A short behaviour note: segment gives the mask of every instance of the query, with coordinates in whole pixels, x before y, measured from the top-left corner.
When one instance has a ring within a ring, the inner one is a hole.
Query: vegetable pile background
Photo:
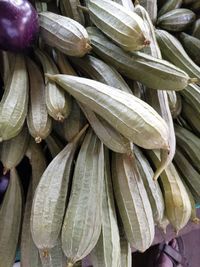
[[[17,247],[21,248],[21,267],[64,267],[81,266],[81,262],[88,254],[94,267],[131,267],[131,247],[143,252],[151,246],[155,233],[155,226],[165,230],[168,224],[172,225],[177,233],[191,220],[195,223],[199,223],[196,213],[195,204],[200,202],[200,5],[200,1],[169,0],[165,1],[143,0],[134,3],[130,0],[86,0],[32,1],[32,5],[24,0],[2,0],[0,4],[0,78],[0,221],[0,267],[13,267]]]

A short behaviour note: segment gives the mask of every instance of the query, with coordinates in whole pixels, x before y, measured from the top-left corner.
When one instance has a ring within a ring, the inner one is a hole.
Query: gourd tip
[[[140,4],[139,0],[135,0],[134,5],[137,6],[135,5],[140,5]]]
[[[188,84],[189,82],[189,84],[192,83],[192,84],[199,83],[199,79],[197,78],[189,78]]]
[[[81,5],[77,5],[77,9],[78,9],[87,14],[89,13],[89,8],[86,7]]]
[[[159,176],[159,175],[155,173],[153,177],[153,181],[157,181],[157,180]]]
[[[60,113],[62,112],[58,112],[56,116],[57,120],[57,121],[62,122],[64,121],[64,116]]]
[[[55,80],[54,75],[46,73],[45,72],[45,77],[49,80],[50,80],[54,81]]]
[[[4,167],[3,171],[3,175],[6,175],[9,170],[8,168]]]
[[[195,224],[200,224],[200,219],[197,217],[196,217],[192,219],[192,222]]]
[[[37,144],[42,142],[42,138],[39,136],[38,135],[35,139],[35,141]]]
[[[89,53],[92,49],[92,46],[88,43],[86,43],[86,49]]]
[[[73,267],[75,265],[71,262],[67,262],[67,266],[65,267]]]
[[[149,46],[151,42],[150,40],[146,39],[144,41],[144,45],[147,46]]]

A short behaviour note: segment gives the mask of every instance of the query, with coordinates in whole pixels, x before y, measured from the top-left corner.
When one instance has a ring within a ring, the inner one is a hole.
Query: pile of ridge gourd
[[[0,158],[1,162],[0,187],[0,267],[12,267],[18,246],[21,251],[21,267],[63,267],[82,266],[84,257],[89,256],[93,267],[131,267],[131,247],[142,252],[151,247],[155,233],[155,225],[165,231],[169,223],[177,233],[190,221],[197,223],[195,204],[200,202],[200,18],[200,1],[185,0],[172,0],[162,1],[148,0],[135,1],[127,0],[90,0],[84,1],[66,0],[52,1],[33,1],[39,15],[40,31],[38,41],[30,57],[1,51],[0,68],[3,85],[1,89],[0,114]],[[24,193],[18,168],[25,159],[29,159],[31,170],[30,180],[27,194]]]

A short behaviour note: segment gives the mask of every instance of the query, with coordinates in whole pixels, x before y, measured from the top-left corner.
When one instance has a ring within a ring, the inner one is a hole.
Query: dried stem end
[[[146,39],[144,41],[144,45],[147,46],[149,46],[151,42],[150,40]]]
[[[188,82],[189,84],[191,83],[194,84],[192,83],[196,84],[194,83],[199,83],[199,79],[197,78],[189,78]]]
[[[56,117],[59,122],[63,122],[64,120],[64,116],[60,113],[62,112],[58,112],[56,116]]]
[[[200,219],[197,217],[196,217],[192,219],[192,222],[196,224],[199,224],[200,223]]]
[[[35,139],[35,141],[37,144],[42,142],[42,138],[39,136],[38,135]]]

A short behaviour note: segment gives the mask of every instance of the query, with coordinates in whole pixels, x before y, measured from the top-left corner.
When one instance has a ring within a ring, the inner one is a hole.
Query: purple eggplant
[[[10,176],[8,172],[6,175],[1,175],[0,178],[0,206],[3,200],[3,198],[5,194],[8,187]]]
[[[16,52],[20,52],[27,48],[31,46],[36,37],[39,30],[38,16],[36,11],[34,7],[26,0],[1,0],[0,3],[0,49],[5,50]]]

